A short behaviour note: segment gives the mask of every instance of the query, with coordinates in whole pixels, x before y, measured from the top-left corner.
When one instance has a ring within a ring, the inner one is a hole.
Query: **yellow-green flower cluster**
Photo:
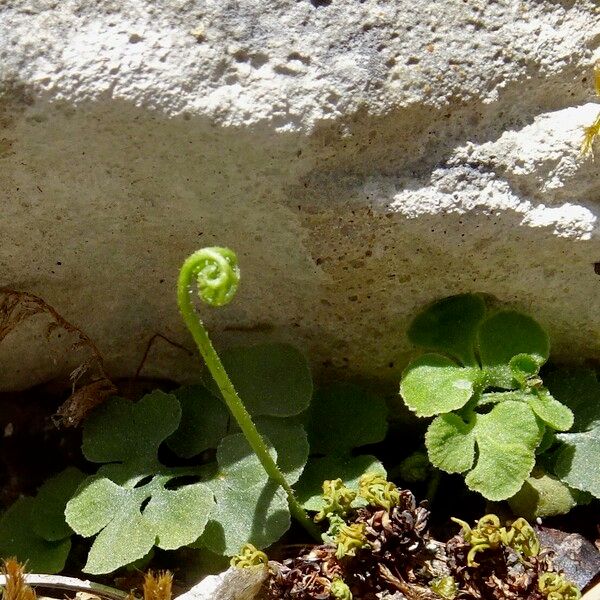
[[[541,593],[549,600],[579,600],[581,597],[581,593],[577,587],[571,582],[564,578],[564,576],[553,572],[548,572],[540,575],[538,582],[538,586]]]
[[[369,505],[389,511],[401,502],[400,492],[396,486],[380,474],[368,473],[360,477],[358,493],[344,485],[341,479],[327,480],[323,483],[323,506],[314,518],[316,522],[327,519],[330,527],[324,536],[324,540],[334,542],[337,547],[336,556],[340,558],[347,556],[354,556],[358,549],[368,546],[364,533],[364,524],[356,524],[348,525],[346,519],[351,510],[362,506]]]
[[[365,535],[365,527],[364,523],[356,523],[350,525],[343,523],[337,529],[334,539],[337,548],[336,553],[336,557],[340,559],[346,556],[355,556],[357,551],[368,546]]]
[[[502,536],[502,540],[505,545],[511,548],[520,555],[527,557],[538,556],[540,549],[540,543],[537,535],[529,523],[523,518],[519,518],[508,528],[503,528]]]
[[[464,521],[455,518],[451,519],[461,525],[464,539],[471,547],[467,556],[467,565],[473,567],[479,566],[474,557],[477,553],[487,550],[495,550],[503,546],[513,549],[518,554],[519,558],[537,556],[540,549],[539,540],[534,530],[525,519],[519,518],[509,527],[501,526],[499,518],[493,514],[489,514],[479,519],[476,527],[472,528]]]
[[[331,518],[332,516],[345,517],[350,510],[352,502],[355,500],[357,493],[345,486],[340,478],[333,480],[326,480],[323,484],[323,507],[315,517],[315,521],[319,522],[327,518]]]
[[[453,576],[445,576],[435,580],[429,584],[431,589],[438,595],[449,600],[454,600],[454,599],[458,593],[458,586]]]
[[[268,558],[265,553],[257,549],[254,545],[248,543],[243,546],[238,554],[232,557],[230,563],[232,567],[239,568],[247,568],[268,565]]]
[[[400,495],[396,486],[381,475],[373,473],[367,473],[362,476],[359,481],[359,496],[365,500],[370,505],[382,508],[388,511],[400,503]]]
[[[332,583],[330,587],[330,593],[332,597],[336,600],[353,600],[353,596],[351,591],[347,584],[343,580],[339,578],[335,578]]]

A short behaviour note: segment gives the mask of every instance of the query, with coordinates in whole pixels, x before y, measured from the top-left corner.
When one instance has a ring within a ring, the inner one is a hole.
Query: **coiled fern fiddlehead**
[[[270,454],[266,445],[234,387],[212,343],[204,326],[195,309],[191,287],[195,284],[201,301],[213,307],[223,306],[231,301],[237,290],[240,278],[240,273],[235,253],[228,248],[210,247],[196,251],[184,261],[179,274],[177,294],[179,309],[186,325],[190,331],[196,344],[230,411],[269,477],[283,488],[287,495],[290,512],[310,534],[319,540],[320,538],[315,526],[296,498],[294,492]]]

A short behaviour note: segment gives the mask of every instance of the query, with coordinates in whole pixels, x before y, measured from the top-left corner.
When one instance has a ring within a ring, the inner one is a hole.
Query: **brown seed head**
[[[6,577],[6,582],[2,599],[5,600],[36,600],[36,595],[32,588],[26,584],[24,574],[24,568],[15,558],[5,559],[3,565],[3,571]]]

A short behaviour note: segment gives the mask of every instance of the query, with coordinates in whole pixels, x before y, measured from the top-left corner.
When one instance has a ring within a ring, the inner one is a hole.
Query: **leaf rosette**
[[[223,402],[210,390],[200,385],[183,386],[172,395],[155,390],[136,403],[116,397],[101,406],[89,417],[84,426],[82,450],[88,460],[101,465],[96,474],[84,480],[68,503],[65,512],[67,523],[77,533],[85,537],[95,536],[84,571],[94,574],[107,573],[146,556],[154,546],[167,550],[193,545],[231,556],[247,541],[262,548],[276,541],[290,527],[290,512],[285,492],[269,478],[261,462],[231,419]],[[225,353],[231,368],[240,367],[236,383],[239,391],[253,399],[253,416],[273,458],[290,485],[298,481],[309,454],[307,435],[298,416],[311,402],[312,381],[304,356],[286,345],[254,346]],[[159,458],[165,446],[177,456],[197,462],[198,466],[167,467]],[[272,377],[266,377],[263,361],[277,364],[282,373],[276,395],[271,386]],[[202,456],[213,456],[216,449],[216,460],[206,461]]]
[[[408,332],[409,340],[429,351],[409,364],[402,376],[400,392],[405,404],[419,417],[434,417],[427,431],[426,444],[432,464],[448,473],[464,473],[469,487],[491,500],[507,499],[519,490],[535,464],[535,453],[546,431],[566,431],[573,425],[573,415],[569,408],[558,402],[542,384],[538,371],[549,357],[549,340],[547,334],[534,319],[517,311],[504,309],[488,311],[481,295],[463,294],[444,299],[431,305],[415,318]]]

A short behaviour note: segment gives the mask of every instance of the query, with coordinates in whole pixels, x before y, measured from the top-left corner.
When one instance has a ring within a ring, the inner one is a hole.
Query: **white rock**
[[[258,597],[261,588],[267,573],[265,569],[239,569],[231,568],[221,574],[207,577],[187,592],[177,597],[176,600],[253,600]]]
[[[0,4],[0,284],[39,294],[95,339],[115,377],[134,373],[150,337],[157,332],[192,347],[175,308],[174,284],[181,261],[200,245],[229,245],[239,253],[243,286],[232,305],[205,314],[218,346],[287,339],[307,350],[317,368],[389,379],[394,385],[412,350],[404,336],[408,322],[425,302],[460,291],[483,291],[532,313],[550,330],[554,353],[560,360],[600,356],[599,162],[579,156],[582,127],[592,122],[600,108],[591,83],[600,30],[596,0],[415,1],[411,0],[273,0],[267,3],[248,0],[22,0]],[[64,378],[84,357],[68,350],[70,340],[44,342],[42,318],[21,326],[0,344],[0,389],[23,388],[54,377]],[[142,374],[188,380],[198,378],[198,359],[160,340],[149,355]]]

